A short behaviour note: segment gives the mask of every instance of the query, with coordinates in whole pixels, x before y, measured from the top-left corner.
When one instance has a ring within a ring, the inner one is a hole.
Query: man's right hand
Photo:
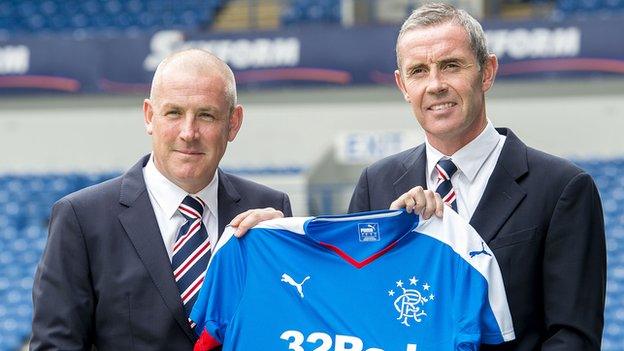
[[[431,190],[426,190],[421,186],[416,186],[408,191],[392,202],[389,209],[393,210],[405,208],[408,213],[414,212],[420,214],[423,219],[428,219],[434,214],[438,217],[442,217],[444,208],[444,204],[439,194]]]
[[[247,231],[259,223],[263,221],[278,218],[283,218],[284,214],[280,211],[270,207],[260,209],[251,209],[244,212],[236,216],[229,224],[230,225],[237,228],[237,229],[234,235],[239,238],[246,234]]]

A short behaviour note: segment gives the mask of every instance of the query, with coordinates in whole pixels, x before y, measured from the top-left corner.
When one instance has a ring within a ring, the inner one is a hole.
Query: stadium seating
[[[228,0],[99,0],[69,1],[61,0],[0,0],[0,32],[12,34],[41,34],[60,33],[91,35],[129,33],[140,31],[154,31],[168,28],[187,29],[208,28],[213,22],[218,11],[225,7]],[[282,5],[281,23],[287,25],[313,23],[340,23],[341,16],[340,7],[340,0],[286,0]]]
[[[92,0],[76,1],[54,0],[0,0],[0,29],[10,33],[35,33],[39,34],[52,33],[88,33],[146,31],[151,31],[168,28],[178,28],[182,29],[195,28],[209,25],[212,21],[215,13],[228,0],[123,0]]]
[[[29,336],[32,314],[32,304],[31,295],[34,272],[46,242],[48,221],[52,204],[66,194],[113,177],[113,174],[58,174],[54,175],[12,175],[0,176],[0,351],[16,351]]]
[[[556,3],[554,16],[556,17],[560,16],[565,17],[581,17],[596,14],[603,16],[619,15],[624,14],[624,0],[557,0]]]
[[[605,215],[605,224],[607,236],[608,266],[607,276],[608,280],[605,317],[605,328],[603,336],[603,351],[619,351],[624,349],[624,178],[620,176],[624,170],[624,160],[607,162],[603,161],[584,162],[579,164],[593,176],[600,191]]]
[[[0,351],[16,351],[29,336],[32,314],[31,291],[35,269],[46,242],[48,221],[52,204],[66,194],[115,176],[114,173],[101,174],[0,175]],[[603,350],[607,351],[624,350],[624,178],[620,176],[624,171],[624,159],[577,162],[580,166],[588,171],[594,178],[601,194],[604,210],[607,235],[608,265],[607,306],[605,316],[605,327],[603,345]]]
[[[341,18],[340,5],[340,0],[290,0],[288,5],[284,7],[282,15],[282,24],[287,25],[311,23],[340,23]]]

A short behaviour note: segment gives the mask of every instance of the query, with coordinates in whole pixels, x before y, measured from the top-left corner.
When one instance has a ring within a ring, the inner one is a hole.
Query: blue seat
[[[281,17],[282,24],[286,25],[312,23],[339,23],[341,18],[340,9],[340,1],[336,0],[320,0],[316,1],[308,0],[291,0],[289,4],[283,9]]]
[[[60,33],[69,32],[119,35],[122,31],[144,31],[171,28],[192,29],[209,23],[213,20],[215,11],[221,7],[228,0],[188,0],[184,1],[166,0],[93,0],[75,1],[53,0],[5,0],[0,2],[0,31],[11,33]]]

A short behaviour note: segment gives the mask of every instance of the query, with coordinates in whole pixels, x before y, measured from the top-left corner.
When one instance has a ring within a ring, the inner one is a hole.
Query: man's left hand
[[[428,219],[434,214],[438,217],[442,217],[444,208],[444,204],[439,194],[430,190],[426,190],[420,186],[416,186],[408,191],[392,202],[389,209],[392,210],[403,208],[409,213],[413,212],[421,215],[424,219]]]

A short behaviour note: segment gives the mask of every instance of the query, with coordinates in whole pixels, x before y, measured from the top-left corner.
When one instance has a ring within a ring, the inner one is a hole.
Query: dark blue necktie
[[[451,182],[451,178],[457,170],[456,165],[449,159],[441,159],[436,165],[435,167],[438,174],[438,181],[436,187],[436,192],[440,194],[444,203],[448,204],[457,213],[457,198],[455,190]]]
[[[189,316],[202,284],[204,280],[205,273],[210,256],[211,250],[211,244],[208,237],[206,228],[202,221],[202,216],[204,212],[205,204],[200,198],[188,195],[185,198],[178,209],[185,218],[186,222],[180,229],[172,253],[172,266],[176,283],[178,287],[187,317]]]

